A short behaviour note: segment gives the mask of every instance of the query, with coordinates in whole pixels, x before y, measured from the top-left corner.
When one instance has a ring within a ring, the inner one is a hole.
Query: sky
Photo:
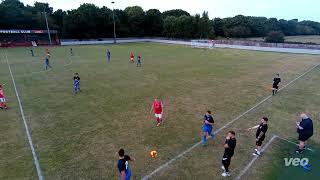
[[[154,8],[158,9],[162,12],[166,10],[175,9],[182,9],[187,11],[191,14],[200,14],[204,11],[208,11],[211,18],[219,17],[221,18],[228,17],[232,17],[236,15],[256,16],[273,17],[280,19],[284,19],[288,20],[292,19],[320,21],[320,0],[115,0],[114,8],[119,9],[123,9],[129,6],[133,6],[137,5],[142,7],[145,10]],[[59,9],[68,10],[77,8],[84,3],[92,3],[100,7],[105,6],[112,8],[111,0],[37,0],[39,2],[47,2],[55,10]],[[20,1],[26,4],[33,5],[35,0],[22,0]]]

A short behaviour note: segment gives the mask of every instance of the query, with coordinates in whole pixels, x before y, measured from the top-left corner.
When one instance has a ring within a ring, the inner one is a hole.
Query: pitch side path
[[[200,141],[179,154],[177,155],[173,158],[162,165],[160,166],[149,174],[143,177],[142,176],[142,180],[146,180],[149,179],[157,173],[162,170],[163,170],[178,159],[182,157],[194,149],[201,144],[201,141]],[[218,129],[217,130],[215,133],[216,134],[227,127],[233,123],[238,120],[245,115],[259,106],[272,97],[272,95],[269,95],[261,101],[259,102],[251,108],[246,111],[238,116],[234,119],[222,127]],[[313,70],[320,65],[319,63],[308,70],[291,81],[285,85],[280,88],[279,91],[280,91],[287,87],[301,78]]]
[[[28,141],[29,145],[30,145],[31,151],[36,169],[38,177],[39,180],[44,180],[43,173],[41,169],[38,157],[36,152],[35,147],[33,143],[32,138],[30,131],[25,115],[22,103],[20,97],[13,74],[11,68],[7,55],[7,51],[5,49],[5,57],[6,61],[10,74],[12,82],[15,92],[18,102],[20,110],[20,112],[23,123]]]
[[[237,45],[219,44],[215,44],[214,47],[217,48],[229,48],[233,49],[250,50],[255,51],[274,52],[287,53],[304,54],[320,55],[320,50],[308,49],[287,48],[266,47],[250,46]],[[138,38],[130,39],[126,39],[128,38],[122,39],[121,38],[117,40],[117,43],[129,43],[150,42],[167,44],[184,45],[189,46],[191,45],[191,41],[168,40],[160,39],[152,39],[144,38],[136,39]],[[62,40],[61,44],[62,46],[75,45],[88,45],[109,44],[113,44],[114,42],[113,40],[97,41],[67,41],[69,40],[64,41]],[[203,46],[206,47],[207,43],[203,43]]]

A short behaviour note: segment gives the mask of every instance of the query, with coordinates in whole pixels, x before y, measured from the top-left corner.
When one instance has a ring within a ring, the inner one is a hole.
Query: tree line
[[[244,16],[240,15],[228,18],[220,18],[210,19],[207,11],[201,14],[191,15],[187,12],[183,10],[177,9],[161,12],[156,9],[152,9],[145,11],[140,6],[132,6],[123,10],[117,9],[114,10],[116,25],[116,31],[117,37],[161,37],[187,39],[202,39],[219,37],[234,38],[261,37],[267,36],[269,32],[281,32],[285,35],[320,35],[320,23],[312,21],[299,21],[296,19],[289,20],[261,17]],[[85,3],[76,9],[65,11],[60,9],[55,11],[48,3],[35,2],[33,6],[25,5],[18,0],[3,0],[0,4],[0,29],[46,29],[44,14],[46,11],[50,29],[58,30],[60,37],[81,39],[90,38],[109,38],[113,37],[113,9],[106,7],[100,8],[93,4]]]

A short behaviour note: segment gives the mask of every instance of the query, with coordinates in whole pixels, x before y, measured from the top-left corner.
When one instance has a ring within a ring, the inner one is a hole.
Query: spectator
[[[299,116],[301,117],[301,121],[297,121],[296,125],[297,127],[297,132],[299,135],[298,139],[299,141],[299,145],[297,149],[296,148],[296,153],[297,153],[301,154],[305,149],[306,143],[309,138],[313,135],[313,123],[311,119],[305,114],[303,113]]]

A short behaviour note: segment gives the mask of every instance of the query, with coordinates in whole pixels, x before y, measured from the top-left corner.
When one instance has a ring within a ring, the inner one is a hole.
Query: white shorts
[[[162,114],[155,114],[155,117],[158,118],[162,119]]]
[[[6,102],[6,99],[4,98],[0,98],[0,102],[2,103]]]

